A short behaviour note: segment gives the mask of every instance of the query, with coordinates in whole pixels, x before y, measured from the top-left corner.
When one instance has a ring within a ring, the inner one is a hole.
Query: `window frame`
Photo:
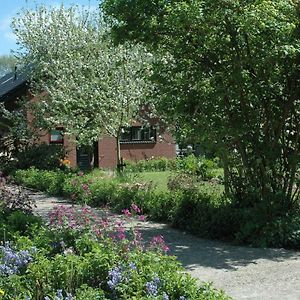
[[[123,144],[132,144],[151,143],[156,143],[157,139],[157,131],[155,127],[153,126],[148,127],[138,126],[132,126],[128,128],[123,128],[124,131],[125,129],[124,135],[127,130],[127,132],[128,138],[124,139],[123,140],[122,135],[121,133],[120,139],[120,143]],[[141,138],[134,138],[134,136],[137,130],[139,131],[140,137]],[[147,130],[151,131],[147,133],[150,138],[148,139],[145,139],[145,131]],[[152,136],[153,138],[152,140],[151,138]]]
[[[49,144],[59,144],[63,145],[64,143],[64,137],[63,128],[61,127],[57,127],[55,128],[50,130],[49,135]],[[52,136],[55,135],[51,133],[54,131],[58,132],[60,133],[56,135],[61,135],[61,139],[56,140],[52,140]]]

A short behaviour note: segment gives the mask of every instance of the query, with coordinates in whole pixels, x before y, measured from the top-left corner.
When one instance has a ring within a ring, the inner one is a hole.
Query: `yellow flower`
[[[0,296],[3,296],[5,293],[1,288],[0,291]]]
[[[60,165],[66,166],[69,167],[71,163],[70,160],[66,159],[61,159],[60,161]]]

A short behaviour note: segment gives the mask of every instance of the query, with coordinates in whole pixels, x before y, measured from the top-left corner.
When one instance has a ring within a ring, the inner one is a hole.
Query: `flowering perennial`
[[[6,276],[8,276],[14,274],[18,274],[23,267],[27,266],[28,263],[32,261],[32,257],[29,251],[27,250],[16,251],[11,248],[8,242],[4,246],[0,246],[1,255],[0,274]]]

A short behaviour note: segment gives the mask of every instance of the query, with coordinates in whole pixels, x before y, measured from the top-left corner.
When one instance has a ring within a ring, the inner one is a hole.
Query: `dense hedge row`
[[[231,201],[219,193],[205,193],[196,188],[192,179],[185,174],[178,174],[175,181],[170,180],[169,191],[165,192],[158,192],[149,183],[138,182],[131,176],[123,176],[111,178],[94,179],[90,175],[67,174],[61,171],[44,171],[33,169],[20,170],[15,173],[15,180],[23,185],[41,190],[53,195],[59,195],[67,197],[78,203],[86,203],[90,205],[99,207],[106,205],[118,212],[134,203],[138,204],[151,219],[172,223],[175,226],[189,231],[202,237],[233,241],[260,246],[282,247],[300,249],[300,222],[299,211],[295,211],[294,214],[288,215],[274,214],[274,208],[259,206],[248,208],[240,208],[238,204]],[[272,210],[273,214],[267,212]]]

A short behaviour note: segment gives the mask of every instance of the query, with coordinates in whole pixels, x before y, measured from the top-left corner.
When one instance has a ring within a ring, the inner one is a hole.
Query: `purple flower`
[[[8,276],[13,274],[17,274],[19,273],[21,268],[25,267],[28,263],[32,261],[32,259],[31,255],[28,250],[22,250],[17,252],[10,247],[9,243],[6,243],[5,246],[0,246],[0,252],[2,252],[2,255],[0,267],[0,274],[3,275]]]
[[[127,209],[123,209],[122,212],[125,216],[130,217],[131,217],[131,212]]]
[[[139,214],[140,212],[141,214],[141,210],[134,202],[133,204],[132,202],[131,207],[135,212]]]
[[[167,293],[163,292],[162,299],[165,300],[169,300],[169,297]]]
[[[187,299],[183,296],[181,296],[180,295],[179,300],[185,300]]]
[[[110,270],[108,274],[109,276],[108,285],[111,290],[114,290],[117,285],[121,282],[123,278],[122,275],[121,268],[117,267],[116,267],[111,270]]]
[[[138,218],[139,221],[145,221],[145,217],[146,219],[145,215],[139,215]]]
[[[152,281],[151,282],[147,282],[146,285],[146,291],[149,296],[157,296],[158,292],[158,289],[157,284]]]
[[[129,268],[133,270],[136,270],[137,268],[135,264],[131,262],[130,264],[129,262]]]

